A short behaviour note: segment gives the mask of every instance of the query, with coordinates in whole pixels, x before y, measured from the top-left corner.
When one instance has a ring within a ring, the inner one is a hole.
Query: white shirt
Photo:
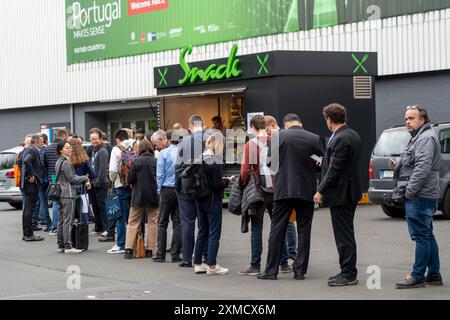
[[[113,183],[114,188],[118,188],[123,187],[123,185],[120,180],[119,171],[120,168],[122,151],[118,148],[120,147],[115,146],[112,150],[111,155],[109,166],[109,175],[110,179]],[[124,140],[121,144],[124,148],[133,147],[133,141],[129,140]]]

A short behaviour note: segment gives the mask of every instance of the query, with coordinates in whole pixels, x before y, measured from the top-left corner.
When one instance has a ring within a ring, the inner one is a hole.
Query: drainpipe
[[[70,120],[71,132],[73,133],[75,132],[75,128],[74,124],[75,126],[74,117],[74,105],[72,104],[70,104]]]

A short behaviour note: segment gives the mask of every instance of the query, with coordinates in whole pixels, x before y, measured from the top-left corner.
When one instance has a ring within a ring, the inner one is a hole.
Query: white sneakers
[[[123,254],[125,253],[125,249],[121,249],[119,246],[115,245],[110,249],[106,251],[108,252],[106,253],[113,254]]]
[[[194,265],[194,268],[195,274],[202,274],[207,273],[207,271],[208,265],[207,265],[204,263],[200,265]]]
[[[213,269],[208,266],[207,269],[207,275],[223,275],[228,273],[229,271],[229,269],[222,267],[221,266],[217,264],[215,268]]]
[[[74,248],[70,248],[72,249],[64,249],[64,253],[67,254],[77,254],[82,252],[83,250],[78,249]]]
[[[57,236],[57,230],[53,230],[55,231],[50,231],[49,234],[51,236]]]
[[[221,267],[218,263],[214,269],[209,267],[207,264],[204,263],[200,265],[194,265],[194,268],[195,274],[204,274],[206,273],[208,275],[223,275],[228,273],[229,271],[229,269]]]

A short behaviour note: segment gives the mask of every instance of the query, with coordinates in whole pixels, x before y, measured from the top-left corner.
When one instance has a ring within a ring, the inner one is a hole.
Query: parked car
[[[15,162],[18,155],[24,148],[19,146],[14,148],[0,152],[0,202],[7,202],[13,207],[17,209],[22,209],[22,198],[20,188],[16,186],[14,167]]]
[[[404,207],[390,204],[384,200],[390,197],[393,191],[393,185],[394,163],[405,149],[411,138],[410,134],[407,130],[405,126],[398,126],[383,131],[376,144],[373,150],[369,167],[369,188],[368,192],[369,200],[375,204],[380,204],[384,213],[389,216],[395,218],[404,217],[405,213]],[[450,219],[450,123],[440,123],[431,125],[440,142],[442,157],[443,161],[440,170],[440,197],[438,203],[438,209],[442,211],[443,215],[446,219]]]

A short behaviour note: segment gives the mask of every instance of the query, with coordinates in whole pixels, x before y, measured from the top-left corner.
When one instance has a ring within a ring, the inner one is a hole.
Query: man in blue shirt
[[[178,199],[175,188],[175,166],[177,161],[178,145],[179,139],[183,136],[179,130],[168,130],[166,134],[167,140],[171,142],[168,147],[160,152],[157,163],[157,181],[158,193],[160,196],[160,211],[158,221],[158,241],[158,250],[156,256],[152,259],[156,262],[165,262],[167,241],[167,230],[170,216],[172,222],[173,231],[171,247],[172,263],[181,262],[180,253],[182,245],[181,227],[181,223],[179,210]]]

